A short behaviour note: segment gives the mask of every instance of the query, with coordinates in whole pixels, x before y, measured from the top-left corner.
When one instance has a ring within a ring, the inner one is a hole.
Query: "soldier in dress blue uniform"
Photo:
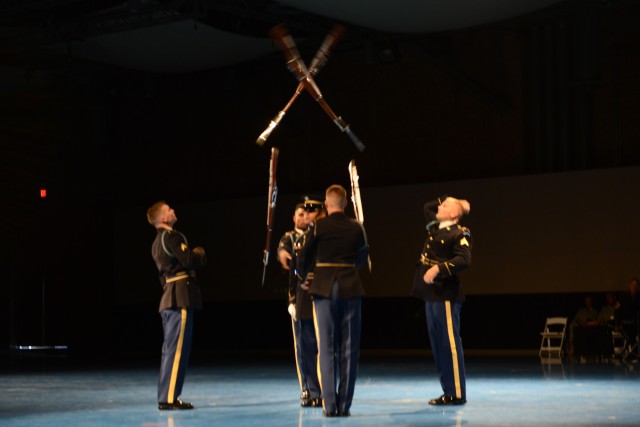
[[[313,297],[314,319],[318,344],[318,362],[323,400],[323,413],[327,416],[349,416],[355,387],[360,349],[361,317],[361,301],[364,291],[358,272],[359,268],[367,261],[368,246],[363,225],[346,216],[344,212],[347,202],[346,190],[342,186],[332,185],[326,191],[325,200],[328,216],[319,220],[310,228],[308,241],[301,253],[299,265],[303,277],[315,267],[314,279],[310,286],[310,292]]]
[[[285,233],[280,240],[278,248],[278,257],[283,268],[289,271],[288,302],[288,311],[291,316],[294,341],[294,350],[297,370],[301,393],[300,398],[302,407],[317,407],[322,404],[321,393],[317,372],[317,343],[313,321],[311,296],[307,284],[302,282],[298,270],[298,253],[305,244],[308,226],[322,211],[323,206],[322,202],[308,198],[306,198],[304,203],[300,203],[296,206],[293,218],[294,224],[294,229]]]
[[[412,295],[425,301],[426,317],[431,346],[442,388],[444,393],[440,397],[429,400],[430,405],[461,405],[466,403],[466,385],[463,350],[460,335],[460,311],[465,297],[458,275],[470,266],[472,241],[470,231],[458,223],[464,214],[468,214],[470,210],[470,202],[450,197],[444,197],[424,204],[424,212],[427,223],[427,237],[420,258],[412,289]]]
[[[193,409],[193,405],[180,399],[191,347],[194,309],[202,309],[202,298],[196,279],[195,269],[202,266],[207,262],[203,247],[190,248],[185,236],[173,228],[177,218],[173,209],[163,200],[151,206],[147,212],[147,218],[150,224],[158,230],[152,246],[152,257],[158,269],[160,283],[163,290],[159,308],[163,324],[164,338],[158,387],[158,404],[160,410],[174,410]]]

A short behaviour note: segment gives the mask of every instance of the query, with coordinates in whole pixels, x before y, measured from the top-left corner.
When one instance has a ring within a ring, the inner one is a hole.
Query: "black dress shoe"
[[[322,406],[322,398],[317,397],[319,398],[307,399],[302,401],[301,404],[302,407],[318,407]]]
[[[350,416],[350,412],[348,411],[339,411],[337,414],[338,417],[346,417]]]
[[[431,405],[462,405],[466,403],[466,399],[461,399],[446,395],[443,394],[443,395],[437,398],[432,399],[427,402]]]
[[[159,402],[158,406],[160,410],[184,410],[193,409],[194,407],[192,404],[188,402],[184,402],[179,399],[175,399],[177,400],[173,403]]]
[[[338,416],[338,415],[337,411],[335,411],[327,412],[323,410],[323,415],[326,417],[334,417]]]

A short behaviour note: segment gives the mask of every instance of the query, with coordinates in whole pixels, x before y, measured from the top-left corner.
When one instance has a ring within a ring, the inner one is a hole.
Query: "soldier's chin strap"
[[[436,220],[434,220],[430,222],[426,225],[426,230],[429,231],[434,227],[437,227],[440,222],[441,221]]]

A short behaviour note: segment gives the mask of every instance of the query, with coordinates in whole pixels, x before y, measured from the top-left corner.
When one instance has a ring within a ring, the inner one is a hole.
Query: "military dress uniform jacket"
[[[464,292],[458,276],[459,272],[466,270],[471,265],[471,253],[472,241],[469,229],[458,224],[454,224],[440,229],[436,219],[437,206],[441,203],[440,198],[424,205],[425,218],[427,222],[427,237],[417,265],[417,269],[412,288],[412,295],[427,301],[464,301]],[[426,271],[433,265],[439,265],[439,273],[433,284],[425,283],[423,277]]]
[[[193,253],[189,247],[186,237],[181,233],[175,230],[158,228],[156,237],[152,245],[152,256],[159,272],[159,278],[163,291],[159,307],[159,312],[171,308],[190,308],[201,309],[203,304],[200,289],[197,282],[194,269],[201,267],[205,262],[202,256]]]
[[[312,308],[312,302],[311,297],[308,291],[301,288],[301,279],[298,269],[298,257],[299,251],[305,244],[306,233],[298,230],[292,230],[285,233],[280,240],[278,250],[284,250],[291,255],[289,275],[288,280],[288,300],[289,304],[294,304],[296,308],[296,314],[298,319],[313,319]]]
[[[318,220],[316,224],[310,226],[307,243],[301,252],[299,264],[303,278],[315,265],[314,278],[309,293],[327,298],[331,297],[332,288],[335,282],[339,283],[338,299],[352,298],[364,295],[364,290],[358,272],[359,268],[366,262],[368,255],[368,246],[363,225],[353,219],[349,218],[342,212],[335,212],[330,215]]]

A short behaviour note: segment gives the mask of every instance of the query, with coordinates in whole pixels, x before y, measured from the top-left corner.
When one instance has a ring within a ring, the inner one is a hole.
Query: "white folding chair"
[[[555,354],[559,358],[562,356],[563,346],[566,333],[567,317],[547,317],[544,329],[540,334],[542,338],[539,355],[541,358],[545,351],[549,357]]]
[[[622,357],[627,347],[627,342],[623,334],[619,331],[613,330],[611,334],[613,343],[614,356],[618,357]]]

